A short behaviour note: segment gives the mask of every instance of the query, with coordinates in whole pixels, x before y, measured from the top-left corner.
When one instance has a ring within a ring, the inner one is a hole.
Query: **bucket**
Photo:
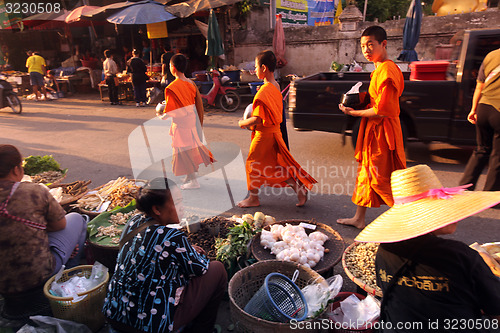
[[[258,88],[262,85],[263,85],[263,82],[251,82],[247,84],[249,85],[251,90],[251,94],[254,95],[257,93]]]
[[[228,76],[232,82],[239,82],[240,80],[240,71],[238,70],[230,70],[228,71],[222,71],[223,75]]]
[[[253,316],[270,321],[286,323],[293,319],[297,321],[301,321],[305,319],[308,311],[305,299],[300,289],[285,275],[278,273],[272,273],[267,276],[263,285],[245,306],[244,311]]]

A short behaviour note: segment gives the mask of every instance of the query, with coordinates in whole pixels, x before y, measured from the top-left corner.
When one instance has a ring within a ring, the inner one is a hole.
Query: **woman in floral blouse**
[[[115,272],[110,282],[103,310],[108,320],[115,329],[126,332],[170,332],[187,325],[191,332],[213,332],[218,306],[225,292],[227,284],[227,275],[222,263],[215,261],[210,262],[198,246],[190,245],[184,233],[168,226],[178,223],[183,213],[180,190],[173,182],[167,179],[155,179],[146,188],[141,190],[137,198],[137,207],[142,213],[135,216],[130,220],[124,234],[131,233],[141,225],[148,222],[152,224],[141,231],[123,245],[118,255]]]

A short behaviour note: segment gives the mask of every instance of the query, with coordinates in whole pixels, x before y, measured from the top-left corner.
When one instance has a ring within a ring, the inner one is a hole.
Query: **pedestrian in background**
[[[131,73],[132,82],[134,91],[134,96],[136,103],[137,107],[141,106],[142,107],[146,106],[146,82],[149,77],[146,75],[147,68],[143,60],[139,57],[140,51],[136,49],[132,51],[133,56],[127,63],[127,72]]]
[[[174,54],[171,50],[170,44],[166,43],[163,48],[165,52],[161,55],[162,73],[162,77],[161,84],[163,89],[175,79],[174,75],[170,72],[169,66],[170,62],[171,59]]]
[[[30,77],[30,82],[33,88],[33,92],[35,96],[35,100],[39,101],[41,97],[39,90],[40,88],[44,96],[45,100],[48,100],[47,92],[46,91],[44,81],[44,77],[46,73],[46,64],[45,59],[35,52],[31,51],[27,51],[28,58],[26,62],[26,66]]]
[[[372,73],[369,87],[370,103],[370,109],[358,110],[339,104],[339,109],[346,114],[361,118],[355,151],[355,157],[359,164],[355,189],[351,200],[358,206],[354,217],[338,219],[336,223],[353,226],[362,230],[365,226],[365,215],[368,207],[380,207],[383,203],[391,207],[394,202],[391,190],[390,181],[391,173],[396,170],[406,168],[406,162],[402,132],[399,116],[400,112],[399,100],[404,88],[404,80],[401,70],[387,55],[387,35],[385,30],[378,26],[371,26],[364,30],[360,41],[363,54],[367,60],[373,62],[376,68]]]
[[[500,48],[487,54],[482,63],[478,73],[476,89],[473,96],[472,107],[467,119],[471,123],[476,125],[476,135],[477,145],[472,154],[466,166],[463,177],[460,181],[460,185],[472,184],[470,190],[474,189],[481,173],[485,166],[489,163],[487,177],[483,191],[500,191]]]
[[[113,59],[113,54],[111,50],[107,49],[104,52],[106,59],[103,63],[103,69],[105,76],[106,83],[108,87],[108,92],[109,98],[111,105],[120,105],[121,103],[118,98],[118,85],[117,78],[118,68],[116,63]]]

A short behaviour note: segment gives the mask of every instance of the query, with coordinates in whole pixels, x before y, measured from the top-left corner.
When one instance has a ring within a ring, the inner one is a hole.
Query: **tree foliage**
[[[366,21],[375,21],[377,18],[379,22],[383,22],[387,20],[394,19],[404,19],[412,0],[359,0],[355,3],[362,13],[364,11],[364,5],[365,1],[368,1],[367,6]],[[425,15],[429,15],[433,12],[431,10],[432,4],[432,0],[428,0],[428,1],[424,3],[423,10]]]

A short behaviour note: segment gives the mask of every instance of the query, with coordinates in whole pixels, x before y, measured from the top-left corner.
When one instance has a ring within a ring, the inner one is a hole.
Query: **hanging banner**
[[[282,14],[283,27],[301,25],[321,26],[334,24],[336,5],[340,0],[276,0],[276,14]]]
[[[147,33],[148,39],[151,39],[164,38],[168,37],[167,26],[167,22],[165,21],[166,22],[161,22],[149,24],[147,24]]]
[[[308,25],[308,12],[309,6],[307,0],[276,0],[276,14],[282,14],[282,22],[284,27],[290,26],[301,25]]]
[[[14,4],[20,5],[18,1],[9,1],[6,4],[4,0],[0,0],[0,29],[20,28],[21,27],[20,23],[19,26],[17,23],[21,22],[22,18],[21,14],[20,7]]]

